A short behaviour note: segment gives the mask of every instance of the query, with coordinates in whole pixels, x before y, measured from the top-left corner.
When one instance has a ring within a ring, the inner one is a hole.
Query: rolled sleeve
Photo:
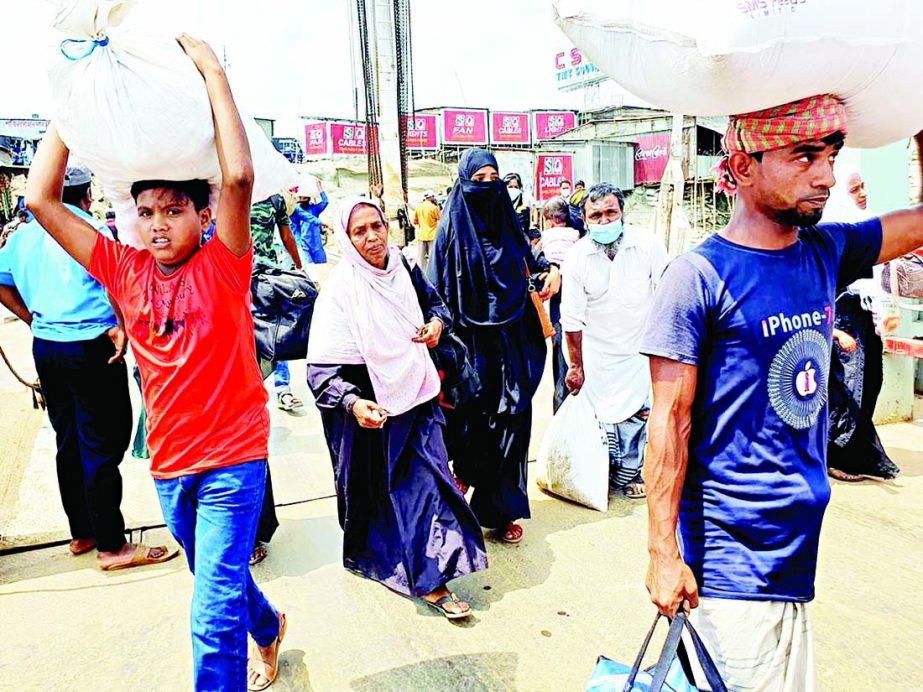
[[[563,273],[561,296],[561,325],[565,332],[582,332],[586,326],[587,294],[584,286],[583,277],[585,269],[585,257],[569,257],[565,262],[565,269]]]

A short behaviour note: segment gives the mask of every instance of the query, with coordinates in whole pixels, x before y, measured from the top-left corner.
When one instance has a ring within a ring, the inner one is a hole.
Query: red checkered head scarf
[[[724,156],[716,168],[718,189],[729,195],[736,194],[737,185],[728,168],[729,156],[735,152],[751,154],[785,148],[801,142],[821,140],[837,132],[847,133],[847,122],[845,108],[842,102],[834,96],[828,94],[808,98],[760,111],[732,116],[723,141]]]

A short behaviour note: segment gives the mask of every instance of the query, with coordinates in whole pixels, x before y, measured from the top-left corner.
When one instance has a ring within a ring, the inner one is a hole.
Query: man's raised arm
[[[882,217],[882,246],[877,263],[886,262],[911,252],[923,246],[923,204],[913,208],[888,214]],[[916,144],[920,151],[921,172],[923,172],[923,130],[915,136]]]
[[[26,190],[26,204],[43,228],[79,263],[85,268],[89,268],[93,250],[98,237],[96,229],[66,208],[62,200],[63,184],[69,153],[52,122],[39,146],[29,173]]]
[[[177,40],[203,76],[213,112],[217,151],[222,177],[222,184],[217,215],[215,235],[235,256],[241,257],[247,253],[251,245],[250,222],[251,195],[254,177],[253,165],[249,145],[244,126],[232,95],[224,69],[209,44],[184,34]]]
[[[644,475],[648,508],[648,546],[650,561],[647,577],[647,586],[652,601],[662,613],[672,617],[682,605],[687,612],[698,605],[698,589],[694,575],[681,556],[676,536],[676,532],[681,498],[688,464],[688,448],[691,426],[691,410],[697,382],[697,367],[660,357],[651,356],[650,361],[653,389],[653,404],[648,423],[648,445],[644,468]]]

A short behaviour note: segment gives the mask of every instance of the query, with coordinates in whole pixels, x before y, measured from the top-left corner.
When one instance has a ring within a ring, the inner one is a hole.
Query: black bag
[[[661,616],[657,615],[632,666],[600,656],[586,692],[659,692],[668,690],[676,692],[690,692],[695,689],[690,659],[684,643],[681,638],[684,627],[690,636],[698,660],[712,692],[728,692],[719,672],[700,637],[689,621],[681,608],[671,622],[669,632],[657,663],[653,668],[641,670],[644,657]]]
[[[440,399],[440,404],[448,408],[453,408],[473,400],[480,392],[482,388],[478,373],[470,361],[467,347],[457,335],[448,330],[444,330],[436,347],[430,350],[431,355],[442,380],[442,395]]]
[[[440,405],[450,409],[473,400],[480,392],[482,387],[477,371],[471,363],[467,346],[447,325],[441,335],[437,346],[429,351],[441,379],[441,388]],[[414,287],[421,310],[425,301],[414,283]],[[402,262],[412,277],[412,271],[405,257],[401,254]]]
[[[302,272],[276,269],[254,271],[251,279],[252,311],[258,356],[267,361],[279,361],[306,359],[310,326],[318,290],[316,284]]]

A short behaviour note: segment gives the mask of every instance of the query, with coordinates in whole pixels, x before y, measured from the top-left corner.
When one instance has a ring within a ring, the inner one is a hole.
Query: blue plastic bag
[[[600,656],[586,692],[697,692],[697,687],[691,682],[687,672],[690,668],[686,651],[681,637],[684,628],[689,632],[699,661],[712,692],[728,692],[719,673],[699,636],[687,619],[685,613],[681,609],[672,620],[669,633],[657,664],[651,669],[641,671],[641,664],[661,615],[657,614],[632,667]]]

